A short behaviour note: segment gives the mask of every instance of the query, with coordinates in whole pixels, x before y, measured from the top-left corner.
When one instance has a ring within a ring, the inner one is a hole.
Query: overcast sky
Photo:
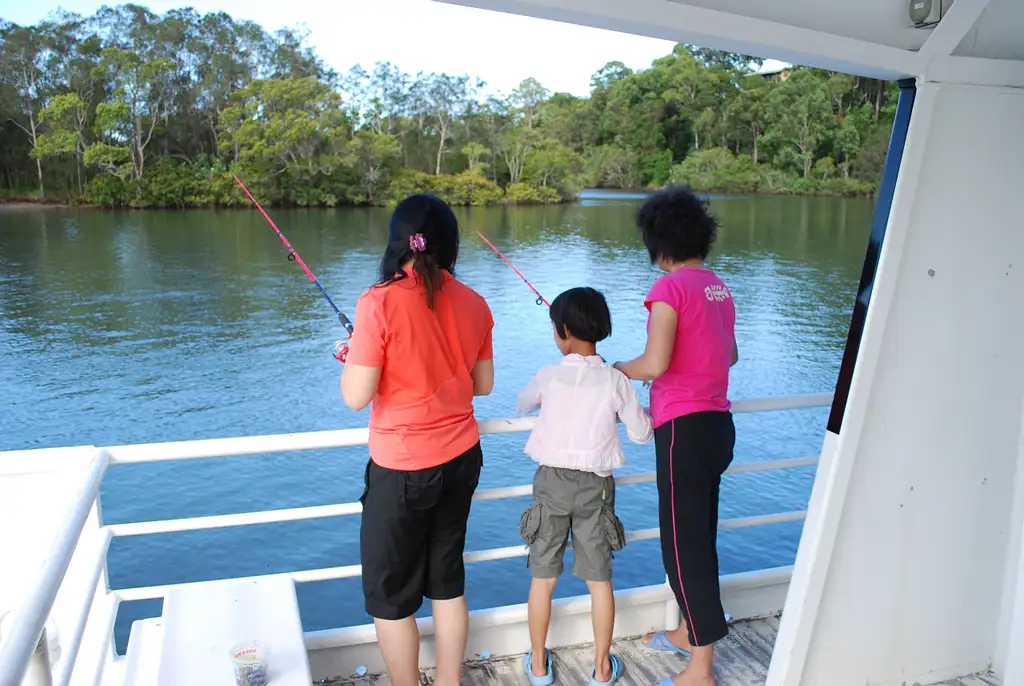
[[[671,42],[422,0],[259,0],[153,0],[137,2],[160,14],[170,9],[190,6],[201,13],[224,11],[235,18],[254,20],[268,30],[305,25],[317,54],[339,73],[358,63],[368,68],[378,61],[390,61],[407,72],[432,71],[478,76],[487,82],[487,90],[510,91],[527,76],[539,79],[549,90],[588,95],[590,77],[607,62],[617,60],[636,70],[650,66],[652,60],[671,52]],[[88,16],[105,3],[98,0],[0,0],[0,17],[24,25],[35,24],[59,7]]]

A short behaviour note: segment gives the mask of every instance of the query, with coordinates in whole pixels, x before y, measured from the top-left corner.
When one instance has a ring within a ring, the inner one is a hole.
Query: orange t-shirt
[[[492,359],[493,316],[483,297],[445,272],[441,289],[436,295],[433,311],[427,306],[425,288],[421,280],[413,276],[368,290],[358,301],[347,363],[381,368],[379,384],[371,405],[369,428],[369,452],[374,462],[385,468],[408,471],[424,469],[446,463],[472,448],[480,439],[473,406],[473,384],[470,372],[478,360]]]

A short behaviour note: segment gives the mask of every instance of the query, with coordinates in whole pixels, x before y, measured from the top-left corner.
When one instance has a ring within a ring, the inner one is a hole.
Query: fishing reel
[[[335,343],[334,350],[334,358],[339,362],[343,364],[346,363],[349,352],[348,339],[341,339]]]

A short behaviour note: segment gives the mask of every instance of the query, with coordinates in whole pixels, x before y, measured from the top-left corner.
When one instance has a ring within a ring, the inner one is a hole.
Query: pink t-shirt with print
[[[680,268],[659,278],[652,287],[644,303],[650,311],[654,302],[663,302],[675,309],[679,317],[672,355],[666,372],[653,382],[651,390],[651,413],[655,427],[682,416],[703,411],[729,412],[731,405],[728,396],[728,382],[735,342],[735,306],[730,291],[714,272],[708,269]]]

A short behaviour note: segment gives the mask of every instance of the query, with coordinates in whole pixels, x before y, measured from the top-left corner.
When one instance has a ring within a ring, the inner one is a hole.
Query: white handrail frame
[[[19,684],[27,669],[30,658],[37,645],[50,612],[79,541],[81,534],[98,495],[103,476],[110,461],[108,453],[102,449],[96,449],[86,470],[84,479],[75,492],[67,512],[43,562],[38,577],[38,582],[31,588],[25,601],[18,611],[10,631],[0,646],[0,685]]]

